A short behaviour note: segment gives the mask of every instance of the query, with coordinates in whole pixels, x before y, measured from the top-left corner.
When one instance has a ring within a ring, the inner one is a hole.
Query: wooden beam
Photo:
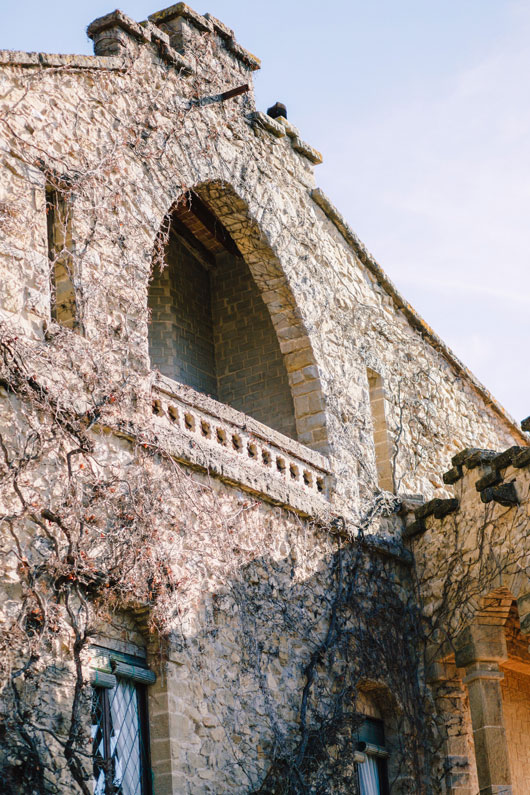
[[[237,246],[224,226],[196,194],[192,192],[189,196],[189,201],[188,205],[190,210],[217,241],[231,254],[239,258],[242,256]]]
[[[181,243],[189,250],[191,254],[197,258],[202,266],[209,270],[215,267],[216,263],[215,255],[208,250],[188,229],[183,222],[173,216],[171,222],[171,234],[173,234],[179,243]]]

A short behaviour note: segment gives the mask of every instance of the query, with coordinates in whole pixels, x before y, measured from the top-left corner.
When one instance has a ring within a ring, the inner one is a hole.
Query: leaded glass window
[[[114,687],[93,687],[92,716],[93,769],[94,795],[151,795],[146,700],[145,686],[138,683],[129,678],[116,677]]]

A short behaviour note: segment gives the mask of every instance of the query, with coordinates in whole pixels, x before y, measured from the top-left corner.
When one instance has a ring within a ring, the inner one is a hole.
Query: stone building
[[[117,10],[89,25],[94,57],[0,51],[0,362],[0,446],[3,572],[0,767],[4,791],[11,793],[354,793],[526,793],[530,791],[530,593],[527,562],[529,438],[407,303],[317,184],[313,172],[322,159],[280,108],[256,111],[251,76],[260,65],[222,22],[179,3],[138,24]]]

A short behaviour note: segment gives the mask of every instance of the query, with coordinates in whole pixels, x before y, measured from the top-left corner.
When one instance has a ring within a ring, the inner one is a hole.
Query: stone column
[[[463,680],[468,690],[480,795],[511,795],[512,791],[506,735],[504,725],[500,682],[504,675],[499,669],[499,664],[508,658],[503,626],[490,625],[473,625],[462,632],[458,640],[455,657],[457,667],[465,669],[466,674]]]

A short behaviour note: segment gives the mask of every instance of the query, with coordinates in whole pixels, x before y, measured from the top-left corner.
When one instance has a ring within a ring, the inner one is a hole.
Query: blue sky
[[[287,104],[289,117],[300,129],[304,139],[324,153],[324,164],[316,168],[316,179],[408,299],[518,421],[530,413],[530,367],[525,366],[530,323],[530,3],[523,0],[361,0],[317,2],[209,0],[207,7],[190,3],[199,13],[209,11],[234,29],[241,44],[262,59],[262,70],[255,75],[257,103],[262,110],[278,99]],[[91,20],[114,9],[106,0],[86,0],[82,2],[19,0],[0,0],[0,48],[62,52],[92,52],[84,30]],[[165,6],[132,0],[119,6],[136,21]]]

